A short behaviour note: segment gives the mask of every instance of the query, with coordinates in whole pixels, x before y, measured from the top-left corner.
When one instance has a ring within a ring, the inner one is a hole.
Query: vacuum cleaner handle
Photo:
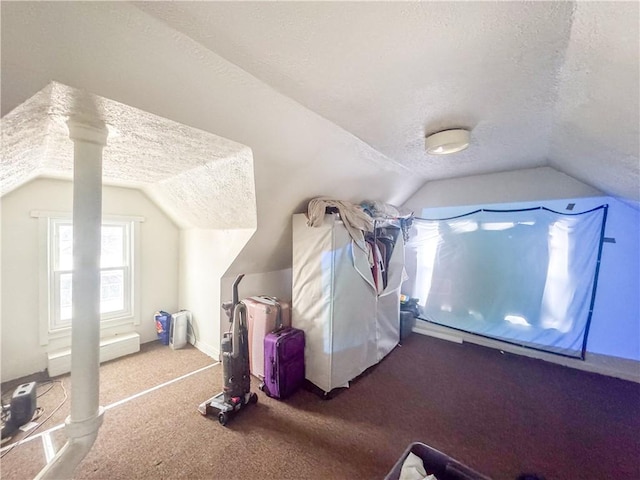
[[[238,289],[238,285],[244,276],[244,274],[239,274],[236,278],[233,284],[232,301],[234,306],[238,304],[239,302]]]
[[[247,313],[245,303],[241,303],[236,305],[233,309],[232,338],[232,348],[231,355],[234,359],[239,357],[240,353],[241,337],[241,331],[246,328],[246,317]]]

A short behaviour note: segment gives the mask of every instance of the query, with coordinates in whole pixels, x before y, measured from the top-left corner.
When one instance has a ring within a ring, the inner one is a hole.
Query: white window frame
[[[64,325],[56,325],[60,322],[56,286],[61,274],[70,273],[65,270],[55,270],[57,252],[55,251],[56,243],[53,237],[60,225],[72,223],[72,214],[64,212],[53,212],[33,211],[30,216],[39,218],[40,258],[40,345],[46,345],[53,341],[57,347],[70,345],[71,322],[66,320]],[[129,274],[125,276],[125,309],[115,312],[111,312],[101,315],[101,331],[124,332],[140,324],[139,305],[140,280],[139,255],[140,246],[139,223],[144,221],[144,217],[116,215],[102,215],[102,225],[121,225],[125,227],[126,245],[127,266],[114,268],[118,270],[127,270]],[[114,270],[113,266],[100,271]]]

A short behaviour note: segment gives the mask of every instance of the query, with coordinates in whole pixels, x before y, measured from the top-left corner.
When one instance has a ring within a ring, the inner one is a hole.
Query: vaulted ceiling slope
[[[181,125],[198,129],[252,148],[258,230],[232,267],[246,273],[277,270],[291,265],[291,213],[302,211],[309,199],[321,195],[355,201],[368,198],[400,204],[424,183],[424,179],[376,150],[347,131],[293,100],[190,38],[128,3],[122,2],[1,2],[2,39],[1,74],[3,119],[53,81],[164,118]],[[127,159],[129,171],[142,175],[156,167],[135,154]],[[202,187],[216,190],[217,183],[202,178]],[[220,203],[212,202],[206,206],[212,210],[220,208]],[[203,157],[216,158],[217,152],[204,152]],[[25,153],[20,161],[25,162],[31,156]],[[175,159],[178,165],[186,160]],[[166,138],[174,138],[170,131]]]
[[[136,2],[137,6],[350,132],[378,150],[428,180],[531,167],[549,165],[610,194],[640,201],[639,128],[640,19],[638,2],[517,2]],[[473,127],[473,147],[451,159],[425,156],[424,134],[455,126]]]
[[[639,4],[635,2],[134,2],[2,2],[2,116],[55,80],[251,147],[253,153],[256,188],[258,231],[236,268],[253,272],[255,255],[263,255],[261,270],[289,265],[290,212],[299,211],[308,199],[321,194],[351,200],[370,198],[401,204],[426,181],[549,165],[609,194],[640,202],[639,127]],[[449,159],[424,154],[424,134],[457,125],[473,129],[471,147]]]

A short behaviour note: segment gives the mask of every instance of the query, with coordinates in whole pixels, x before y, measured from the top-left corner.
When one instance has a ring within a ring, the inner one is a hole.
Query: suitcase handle
[[[277,310],[276,322],[274,327],[273,332],[276,332],[280,330],[284,327],[283,323],[282,314],[282,307],[278,298],[276,297],[264,295],[258,295],[260,296],[249,297],[253,299],[261,300],[271,306],[274,306]]]
[[[283,328],[282,312],[282,308],[280,303],[277,297],[263,296],[261,296],[261,298],[267,299],[273,302],[277,308],[277,312],[276,323],[274,331],[277,331]]]
[[[279,330],[283,328],[282,311],[282,310],[281,306],[279,302],[276,303],[277,307],[277,311],[276,326],[276,330]]]

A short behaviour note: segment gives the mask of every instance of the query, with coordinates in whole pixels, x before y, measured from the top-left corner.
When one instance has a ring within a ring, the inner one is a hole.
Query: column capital
[[[71,116],[67,122],[67,125],[69,129],[69,136],[72,141],[82,141],[105,146],[108,135],[108,130],[105,124],[100,120],[90,120],[85,118],[75,117]]]

